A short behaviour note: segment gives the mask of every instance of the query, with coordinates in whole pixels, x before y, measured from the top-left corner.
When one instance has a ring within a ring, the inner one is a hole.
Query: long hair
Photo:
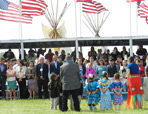
[[[34,61],[29,61],[29,66],[31,62],[32,64],[33,62],[33,68],[34,66]]]
[[[102,77],[107,79],[108,81],[108,73],[105,71],[102,72]]]
[[[25,66],[24,61],[25,60],[21,60],[20,63],[21,64],[23,65],[21,66]]]
[[[99,59],[98,64],[100,67],[100,63],[99,62],[102,61],[104,66],[105,64],[105,63],[102,58],[100,59]]]

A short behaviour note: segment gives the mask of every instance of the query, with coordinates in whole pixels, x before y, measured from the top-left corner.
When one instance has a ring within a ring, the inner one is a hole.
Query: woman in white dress
[[[15,89],[17,88],[16,85],[16,73],[13,69],[13,65],[11,64],[9,64],[8,67],[8,69],[6,73],[7,76],[8,88],[10,92],[9,91],[10,99],[12,99],[12,91],[13,93],[14,99],[16,99]]]

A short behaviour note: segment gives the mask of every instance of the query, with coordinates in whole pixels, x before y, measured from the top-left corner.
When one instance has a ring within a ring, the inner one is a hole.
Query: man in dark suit
[[[42,87],[43,87],[45,95],[46,100],[48,97],[49,99],[48,90],[48,84],[49,80],[48,77],[48,65],[43,62],[45,61],[44,57],[40,57],[39,60],[40,62],[36,67],[37,82],[38,84],[39,97],[41,100],[42,96]]]
[[[59,63],[61,67],[63,64],[61,55],[60,57],[59,55],[57,60]]]
[[[5,92],[6,88],[6,77],[7,79],[6,75],[7,67],[4,63],[5,63],[5,59],[3,58],[1,58],[0,63],[0,81],[2,93],[2,98],[4,98],[5,100],[6,94]]]
[[[79,91],[80,87],[80,76],[79,69],[78,65],[73,62],[72,63],[72,59],[70,55],[69,54],[66,58],[67,63],[61,66],[60,69],[60,76],[62,84],[63,95],[63,99],[61,100],[63,100],[62,105],[62,111],[66,111],[68,110],[67,103],[68,95],[71,94],[74,102],[74,106],[76,111],[80,111],[80,104],[78,98]]]
[[[53,62],[51,62],[50,67],[50,73],[54,73],[58,75],[59,77],[60,73],[60,66],[61,66],[59,62],[57,60],[57,56],[55,54],[53,57]]]
[[[109,60],[109,65],[107,67],[108,77],[114,77],[114,74],[119,72],[118,71],[117,65],[116,65],[113,57],[110,57]]]

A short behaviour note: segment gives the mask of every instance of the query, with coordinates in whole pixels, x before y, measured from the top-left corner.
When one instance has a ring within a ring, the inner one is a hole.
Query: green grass
[[[57,111],[51,110],[50,109],[50,100],[10,100],[12,101],[8,100],[0,100],[0,114],[61,114],[59,113],[64,114],[77,114],[80,112],[71,111],[70,109],[66,112],[62,112],[58,110]],[[82,100],[81,105],[81,109],[83,110],[79,113],[84,114],[98,114],[96,113],[101,114],[119,114],[117,113],[126,114],[124,113],[129,114],[148,114],[148,102],[145,104],[147,104],[147,108],[145,109],[138,109],[130,110],[126,110],[125,107],[126,102],[124,102],[123,106],[122,104],[122,109],[121,111],[109,110],[104,111],[100,111],[99,106],[99,105],[97,106],[98,110],[96,111],[89,111],[88,109],[87,102],[86,100]]]

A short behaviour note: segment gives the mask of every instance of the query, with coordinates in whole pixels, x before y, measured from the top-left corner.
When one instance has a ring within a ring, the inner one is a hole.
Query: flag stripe
[[[32,1],[26,0],[28,1],[22,1],[22,5],[32,5],[40,8],[43,7],[41,8],[46,8],[47,6],[44,2],[40,1],[41,2],[36,1]]]
[[[148,6],[143,3],[141,3],[138,7],[138,16],[142,17],[140,18],[145,18],[147,25],[148,23]]]
[[[148,12],[143,10],[139,10],[140,14],[141,12],[146,15],[148,14]]]
[[[21,18],[21,20],[17,17],[13,17],[13,20],[18,20],[18,22],[22,20],[22,21],[26,22],[24,21],[28,22],[31,22],[32,20]],[[6,15],[4,17],[4,15],[0,13],[0,17],[2,17],[12,19],[12,16]]]
[[[94,12],[105,11],[106,9],[105,8],[101,8],[99,9],[95,10],[97,9],[91,9],[92,13],[94,10]],[[90,11],[90,9],[85,7],[82,7],[84,12],[86,11]]]
[[[88,2],[93,0],[77,0],[77,2]]]
[[[127,0],[128,3],[133,2],[140,2],[145,0]]]
[[[96,6],[89,3],[82,3],[83,8],[84,7],[88,7],[96,9]]]
[[[8,16],[12,18],[18,18],[19,20],[20,16],[19,15],[14,13],[8,12],[4,12],[0,10],[0,14],[4,16]],[[22,16],[21,19],[28,20],[32,20],[32,18],[27,16]]]
[[[46,3],[42,0],[22,0],[22,13],[25,14],[33,16],[39,16],[45,14],[45,11],[47,7]]]
[[[86,13],[91,13],[98,14],[102,12],[103,11],[107,11],[105,10],[96,11],[84,10],[86,11],[82,11]]]
[[[89,13],[99,14],[100,13],[103,11],[108,11],[102,4],[95,1],[91,2],[86,2],[82,3],[82,12]]]
[[[21,20],[21,21],[10,18],[11,19],[4,17],[0,17],[0,20],[8,21],[15,22],[19,22],[28,24],[32,24],[32,22],[29,22]]]

